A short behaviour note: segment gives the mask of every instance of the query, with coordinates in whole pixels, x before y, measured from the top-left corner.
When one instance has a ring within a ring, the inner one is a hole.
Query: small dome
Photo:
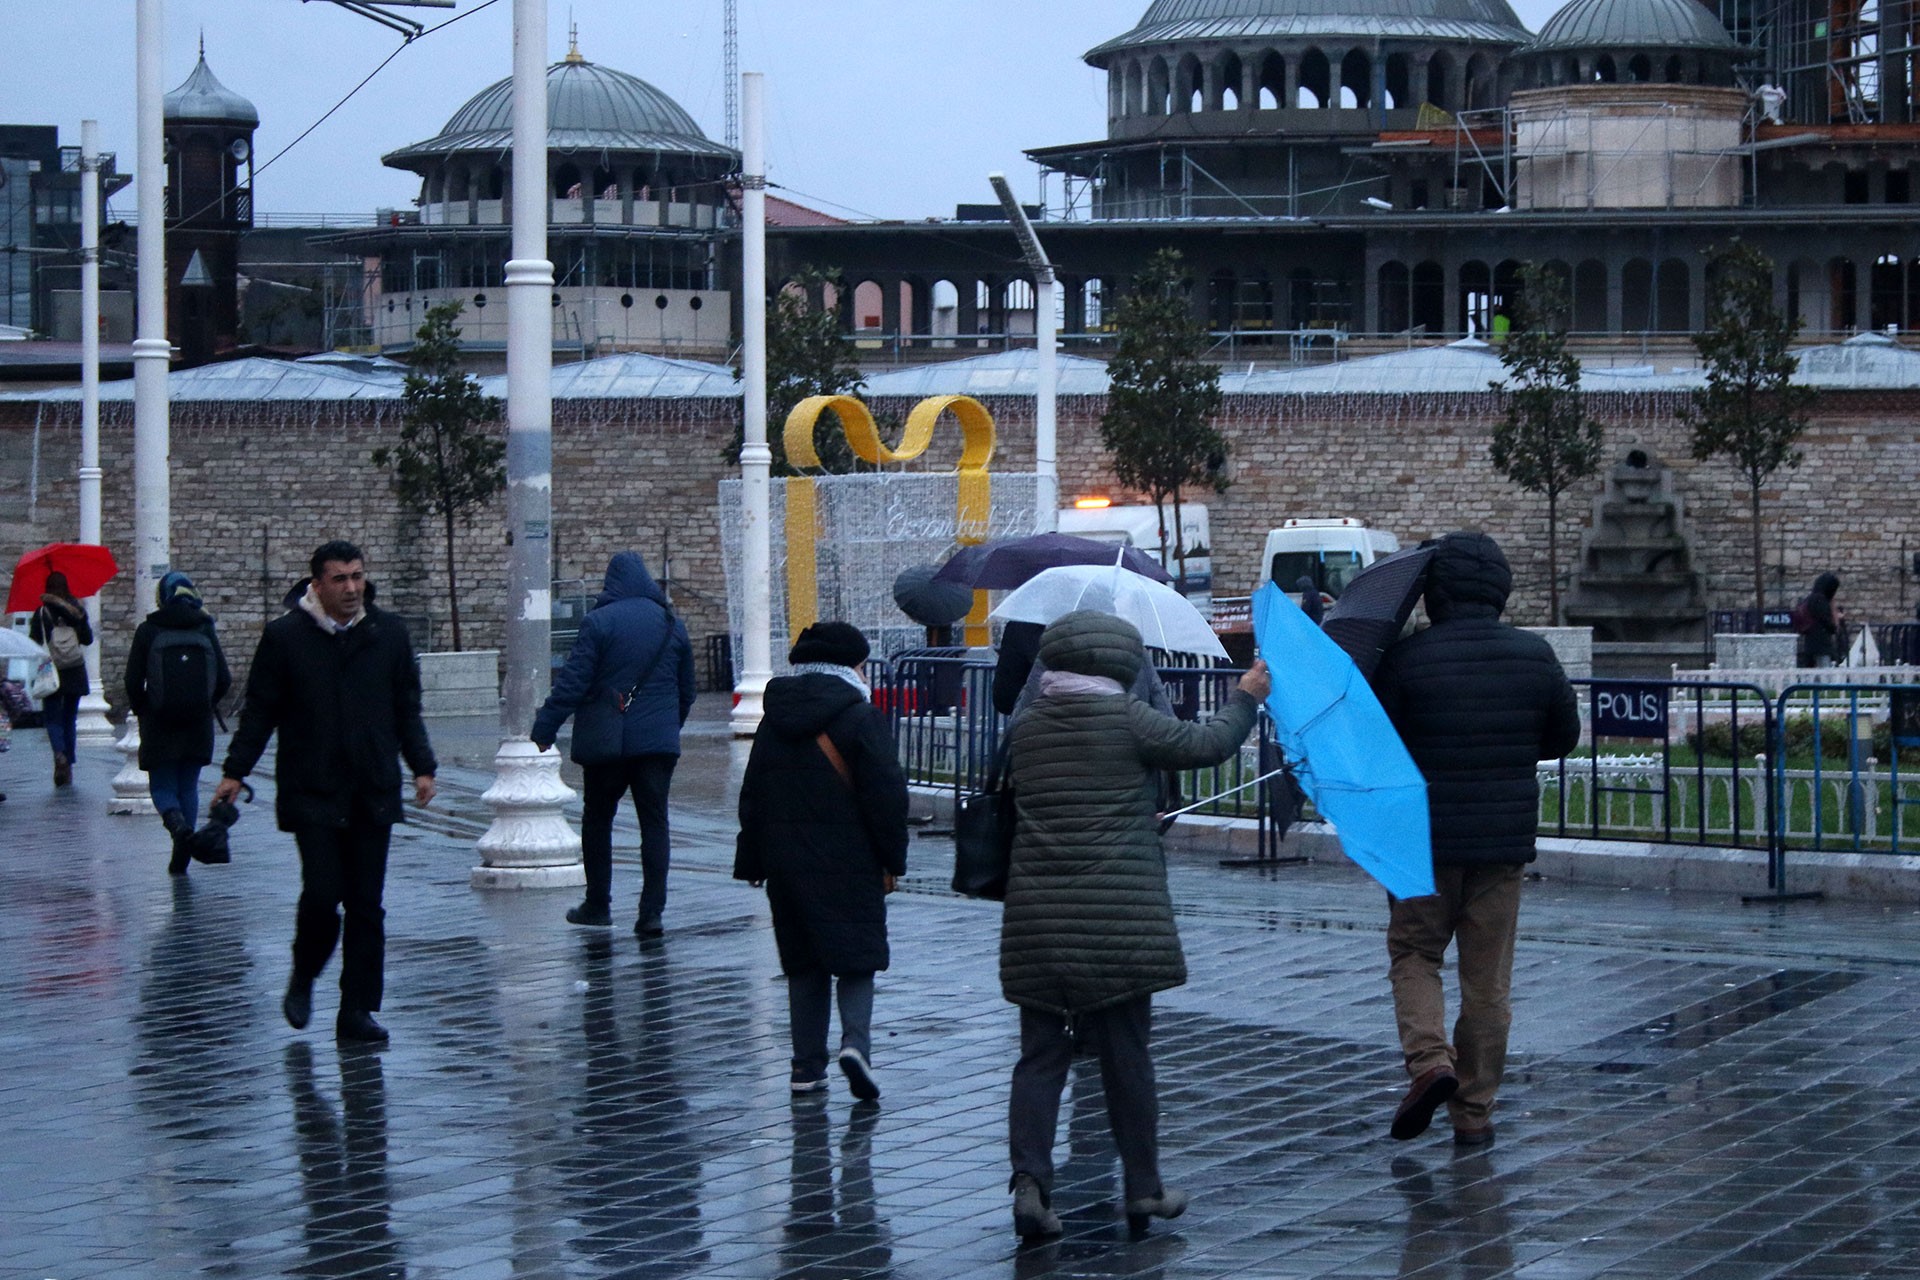
[[[1517,52],[1522,55],[1575,50],[1662,49],[1737,52],[1741,47],[1712,13],[1696,0],[1571,0],[1548,20],[1537,37]]]
[[[551,151],[653,151],[735,160],[737,153],[707,138],[693,119],[674,99],[639,78],[585,61],[574,54],[550,67],[547,72],[548,144]],[[512,149],[512,79],[508,76],[475,95],[454,114],[436,137],[404,148],[383,158],[389,166],[405,168],[465,152],[500,153]]]
[[[1519,45],[1531,37],[1505,0],[1155,0],[1133,29],[1089,51],[1085,59],[1099,66],[1106,56],[1136,47],[1183,41],[1228,41],[1300,38],[1329,35],[1481,41]]]
[[[259,119],[256,108],[251,102],[222,84],[208,66],[202,45],[199,61],[185,82],[164,96],[163,119],[169,122],[212,122],[237,124],[258,127]]]

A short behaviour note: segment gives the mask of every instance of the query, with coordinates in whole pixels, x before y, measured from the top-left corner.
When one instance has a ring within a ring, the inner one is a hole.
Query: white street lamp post
[[[82,251],[81,280],[82,410],[81,453],[79,471],[79,542],[101,545],[101,470],[99,460],[99,161],[97,120],[81,121],[81,217]],[[84,602],[96,643],[85,649],[90,691],[80,702],[76,737],[81,743],[104,744],[113,741],[114,731],[105,714],[109,706],[102,692],[100,663],[101,609],[97,593]]]
[[[1058,380],[1056,295],[1057,285],[1054,269],[1025,212],[1016,199],[1004,175],[996,172],[987,176],[1012,224],[1026,263],[1034,272],[1035,284],[1037,376],[1035,434],[1035,469],[1039,477],[1036,499],[1039,531],[1053,531],[1057,526],[1057,384]]]
[[[762,73],[748,72],[741,77],[743,120],[742,204],[743,440],[740,458],[742,489],[742,654],[731,728],[736,736],[751,736],[761,720],[763,695],[771,674],[771,610],[770,449],[767,436],[766,331],[765,165]]]
[[[546,888],[584,885],[580,840],[564,818],[563,806],[575,793],[561,781],[558,750],[539,751],[526,736],[550,683],[552,406],[551,401],[553,269],[547,255],[547,0],[514,0],[512,199],[512,256],[505,268],[508,315],[507,500],[511,555],[505,626],[505,692],[495,781],[482,798],[494,811],[493,823],[477,844],[483,863],[472,870],[470,881],[475,888]]]

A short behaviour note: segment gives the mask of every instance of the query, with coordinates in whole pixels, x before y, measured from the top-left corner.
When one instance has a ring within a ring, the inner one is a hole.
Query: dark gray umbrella
[[[935,580],[939,566],[929,564],[910,567],[899,574],[893,583],[893,596],[898,607],[914,622],[927,627],[945,627],[966,616],[972,606],[973,590],[967,585]]]
[[[1434,549],[1425,545],[1404,550],[1375,562],[1350,581],[1337,601],[1327,611],[1321,628],[1352,659],[1363,675],[1371,678],[1386,647],[1397,639],[1424,588],[1427,568]]]
[[[1045,569],[1070,565],[1113,565],[1117,555],[1122,568],[1158,582],[1171,583],[1172,577],[1142,550],[1060,533],[1048,533],[969,546],[953,554],[935,577],[935,581],[957,583],[979,589],[1002,590],[1021,586]]]

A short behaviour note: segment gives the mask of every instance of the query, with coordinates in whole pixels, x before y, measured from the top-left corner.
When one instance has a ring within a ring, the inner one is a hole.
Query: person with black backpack
[[[138,627],[131,641],[125,678],[125,691],[131,712],[138,717],[140,736],[138,763],[148,774],[150,797],[173,841],[169,874],[184,875],[189,863],[187,838],[192,834],[198,811],[199,773],[213,758],[216,706],[230,690],[231,676],[210,615],[205,612],[200,595],[188,575],[174,570],[161,579],[156,592],[158,606]]]

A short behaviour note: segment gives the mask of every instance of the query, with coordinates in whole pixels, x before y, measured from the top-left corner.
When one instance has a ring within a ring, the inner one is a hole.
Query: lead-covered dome
[[[1099,67],[1113,54],[1139,47],[1189,41],[1233,41],[1287,39],[1331,35],[1483,41],[1518,45],[1532,38],[1505,0],[1155,0],[1133,29],[1088,51],[1085,60]]]
[[[1742,48],[1713,14],[1697,0],[1571,0],[1548,20],[1537,37],[1517,52],[1526,55],[1558,51],[1635,49],[1737,51]]]
[[[259,123],[257,109],[250,101],[222,84],[208,66],[203,45],[198,63],[186,80],[163,98],[163,119],[168,122],[222,123],[257,127]]]
[[[735,159],[736,152],[707,138],[689,113],[664,92],[635,76],[587,61],[574,54],[550,67],[547,74],[548,145],[551,152],[653,152]],[[512,80],[509,76],[479,92],[458,110],[435,137],[401,149],[382,158],[390,167],[413,168],[462,152],[507,152],[512,146]]]

